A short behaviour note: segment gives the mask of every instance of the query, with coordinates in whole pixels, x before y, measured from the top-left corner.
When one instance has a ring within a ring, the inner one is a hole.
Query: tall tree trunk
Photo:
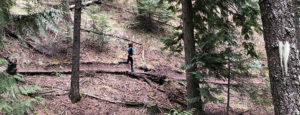
[[[264,36],[266,51],[267,51],[269,72],[274,108],[276,115],[300,115],[300,64],[299,60],[297,44],[296,35],[296,29],[294,20],[295,16],[292,9],[293,4],[292,0],[260,0],[260,6],[262,14],[262,20],[264,31]]]
[[[227,111],[227,115],[229,115],[230,111],[230,89],[231,85],[230,87],[231,80],[230,82],[231,78],[231,61],[229,56],[228,59],[228,83],[227,88],[228,86],[227,95],[227,109],[226,107]]]
[[[299,7],[298,1],[300,0],[293,0],[293,11],[295,14],[294,22],[295,24],[296,31],[297,45],[299,51],[300,49],[300,29],[299,26],[300,28],[299,23],[299,10],[298,5]]]
[[[194,31],[193,14],[194,16],[192,2],[191,0],[181,0],[182,4],[183,16],[183,32],[185,57],[185,61],[186,65],[192,65],[194,61],[195,53],[195,46]],[[195,78],[195,76],[190,73],[196,71],[196,66],[192,66],[186,70],[187,86],[187,98],[190,99],[198,98],[200,100],[199,101],[192,103],[188,103],[188,109],[196,109],[196,110],[194,114],[197,115],[203,114],[202,106],[199,89],[199,80]]]
[[[80,0],[76,0],[75,6],[74,23],[74,27],[73,38],[74,36],[73,47],[72,64],[72,69],[71,84],[70,95],[69,95],[72,102],[72,103],[76,103],[76,102],[80,101],[81,97],[80,98],[79,87],[79,75],[80,57],[80,34],[81,16],[81,7],[82,1]]]

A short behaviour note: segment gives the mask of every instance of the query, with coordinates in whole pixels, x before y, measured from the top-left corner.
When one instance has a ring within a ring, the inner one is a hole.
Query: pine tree
[[[298,9],[300,0],[293,0],[294,4],[293,2],[293,10],[295,14],[294,22],[295,22],[296,29],[296,33],[297,43],[298,41],[297,45],[299,52],[300,50],[300,26],[299,21],[300,17],[299,16],[300,11],[299,7]]]
[[[193,113],[196,115],[204,114],[203,113],[201,101],[199,89],[199,80],[191,73],[196,71],[196,66],[194,65],[195,51],[195,47],[194,30],[193,15],[194,15],[193,11],[192,2],[191,0],[181,0],[182,4],[183,20],[183,33],[184,45],[185,57],[185,61],[186,65],[190,65],[192,66],[187,69],[186,69],[187,89],[187,98],[190,99],[197,99],[196,101],[190,102],[188,104],[188,109],[195,109],[197,110]]]
[[[263,31],[268,60],[269,74],[271,86],[271,92],[272,94],[275,113],[277,115],[299,115],[300,113],[300,68],[299,49],[297,48],[296,25],[294,19],[295,18],[293,6],[294,1],[288,0],[260,0],[260,6],[262,15]]]
[[[136,26],[147,31],[152,31],[150,32],[156,31],[161,28],[162,28],[161,23],[166,23],[171,19],[174,14],[174,12],[168,8],[168,7],[172,6],[167,1],[163,0],[136,0],[137,6],[133,8],[137,10],[137,25],[134,26]]]
[[[256,31],[261,31],[261,26],[258,22],[259,10],[258,3],[252,0],[222,0],[218,1],[206,0],[195,0],[190,7],[192,7],[193,12],[194,40],[196,44],[195,46],[196,52],[194,58],[193,65],[197,65],[197,69],[191,73],[195,76],[198,81],[200,80],[201,86],[198,90],[200,91],[199,97],[194,99],[190,99],[191,102],[200,101],[199,106],[203,106],[207,101],[216,102],[219,100],[213,96],[212,93],[220,93],[219,89],[211,88],[209,87],[204,78],[208,76],[213,76],[217,78],[228,75],[228,67],[226,66],[228,62],[226,57],[230,57],[232,61],[231,64],[235,71],[231,71],[232,75],[238,71],[246,72],[245,67],[241,66],[245,61],[249,59],[247,55],[249,55],[254,58],[258,57],[254,49],[255,44],[253,43],[252,34]],[[163,49],[168,49],[174,52],[180,52],[186,47],[186,43],[182,44],[181,40],[185,40],[185,31],[181,32],[182,26],[181,24],[177,29],[171,37],[162,40],[166,47]],[[234,48],[240,48],[241,45],[244,46],[244,50],[237,52],[227,49]],[[239,34],[236,27],[241,27],[241,33]],[[176,5],[174,9],[177,9],[181,7]],[[192,65],[187,65],[184,69],[188,68]],[[182,12],[183,18],[186,12]],[[177,0],[169,0],[172,1],[179,1]]]
[[[80,68],[79,70],[80,62],[80,37],[81,13],[81,8],[82,10],[81,4],[82,6],[82,1],[80,0],[76,0],[75,6],[74,23],[73,41],[73,47],[72,64],[72,70],[71,83],[71,87],[69,96],[72,103],[76,103],[81,100],[79,89],[79,78]]]

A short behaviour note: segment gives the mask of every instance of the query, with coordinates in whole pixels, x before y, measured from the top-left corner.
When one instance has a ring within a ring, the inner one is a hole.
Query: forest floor
[[[43,67],[34,68],[28,67],[22,68],[18,68],[18,73],[23,74],[23,78],[27,81],[25,85],[37,85],[42,87],[44,89],[37,95],[43,97],[43,106],[39,107],[37,114],[119,114],[121,113],[125,115],[147,114],[146,113],[149,107],[156,105],[160,108],[162,112],[167,112],[174,108],[180,109],[186,107],[186,102],[183,96],[186,94],[184,81],[185,81],[184,73],[163,68],[161,71],[152,70],[148,72],[145,72],[139,69],[134,73],[127,71],[130,70],[129,65],[122,65],[110,63],[82,62],[81,66],[80,85],[82,96],[82,100],[76,104],[71,103],[68,98],[68,92],[70,85],[70,79],[71,64],[61,64]],[[225,114],[225,103],[208,103],[205,107],[207,114],[216,115]],[[258,107],[254,110],[247,108],[250,110],[245,109],[240,106],[233,107],[234,114],[242,113],[245,114],[252,112],[252,114],[259,112],[259,114],[267,114],[263,107]],[[220,88],[224,87],[223,92],[226,92],[224,86],[228,84],[225,80],[211,79],[206,80],[208,83],[217,85]],[[245,101],[242,99],[238,99],[240,94],[232,95],[233,102],[238,101]],[[153,81],[151,78],[161,76],[166,76],[158,79],[163,79],[163,82],[161,83],[155,79]],[[256,80],[255,84],[260,84],[260,79],[251,78],[251,81]],[[231,84],[236,87],[240,85],[235,80]]]
[[[184,65],[183,55],[176,53],[173,55],[169,56],[170,52],[161,50],[164,44],[158,39],[164,37],[164,35],[144,32],[137,30],[128,29],[127,25],[134,20],[131,13],[127,13],[122,9],[111,8],[111,6],[103,6],[100,13],[105,16],[111,28],[110,34],[128,38],[129,39],[143,44],[142,46],[138,45],[134,45],[136,52],[134,59],[134,67],[137,72],[130,72],[130,66],[126,64],[119,64],[117,62],[126,61],[127,55],[127,42],[113,38],[106,38],[105,47],[91,47],[90,36],[86,33],[82,32],[81,54],[80,77],[80,90],[82,98],[80,102],[75,104],[71,103],[68,97],[68,92],[70,87],[71,71],[71,59],[72,45],[68,43],[63,43],[62,35],[57,35],[52,39],[43,39],[41,43],[33,43],[34,49],[26,47],[18,41],[8,37],[3,40],[7,45],[6,51],[0,53],[9,54],[18,60],[18,74],[23,77],[27,82],[22,85],[37,85],[43,88],[36,96],[42,96],[41,102],[43,103],[36,106],[36,114],[41,115],[46,114],[50,115],[54,114],[65,115],[71,114],[80,115],[141,115],[146,114],[156,104],[162,113],[168,113],[173,109],[180,110],[186,107],[186,89],[185,72],[179,67]],[[267,77],[248,75],[240,75],[235,77],[232,82],[231,101],[231,114],[252,115],[264,115],[273,114],[270,102],[270,94]],[[226,114],[227,90],[227,83],[226,79],[218,79],[210,77],[206,79],[210,87],[221,89],[221,94],[212,94],[220,100],[216,103],[209,102],[205,104],[204,109],[207,115],[222,115]],[[84,13],[82,28],[90,28],[90,21]],[[121,1],[110,3],[121,8],[125,8]],[[148,71],[139,68],[145,66],[150,70]],[[260,75],[260,71],[254,71],[255,75]],[[47,52],[47,54],[40,53]]]
[[[186,107],[186,102],[183,96],[186,94],[184,81],[185,81],[184,74],[164,68],[165,72],[152,70],[152,71],[147,72],[137,69],[137,72],[132,73],[128,71],[131,68],[127,65],[123,65],[91,62],[91,63],[81,63],[80,87],[80,91],[82,94],[82,100],[76,104],[72,104],[68,98],[68,92],[70,85],[70,64],[62,65],[55,65],[42,68],[32,68],[28,67],[22,68],[18,68],[19,73],[23,74],[23,78],[27,81],[25,85],[37,85],[42,87],[43,89],[38,95],[42,97],[43,106],[38,108],[37,114],[110,114],[134,115],[145,114],[150,106],[156,105],[162,110],[160,111],[167,113],[173,108],[179,109]],[[242,113],[246,115],[251,113],[254,114],[268,114],[264,107],[256,106],[258,107],[252,109],[234,105],[232,106],[233,114],[237,114]],[[226,103],[208,103],[205,107],[206,113],[210,115],[220,115],[225,114]],[[211,84],[215,84],[225,92],[227,88],[223,87],[228,84],[225,80],[211,79],[205,80]],[[232,98],[232,102],[245,101],[240,93],[233,93]],[[163,83],[158,82],[155,80],[151,80],[151,77],[157,76],[167,76],[163,79]],[[231,83],[235,87],[241,86],[235,80]],[[251,78],[251,81],[256,80],[256,84],[260,84],[260,79]],[[150,78],[147,80],[142,78]]]

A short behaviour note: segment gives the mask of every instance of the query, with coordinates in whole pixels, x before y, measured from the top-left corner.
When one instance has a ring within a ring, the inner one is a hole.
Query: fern
[[[6,27],[8,22],[10,21],[10,15],[9,10],[14,4],[14,2],[10,0],[1,0],[0,5],[0,49],[1,51],[4,47],[4,45],[2,41],[2,35],[1,30],[2,32],[3,27]]]
[[[39,100],[41,99],[37,98],[33,98],[31,99],[22,101],[16,100],[0,99],[0,111],[1,109],[3,113],[7,115],[21,115],[28,114],[27,111],[28,110],[33,110],[33,105],[31,104],[36,103],[40,103]]]
[[[33,98],[26,100],[22,99],[24,95],[27,95],[35,93],[42,89],[38,86],[19,86],[17,83],[17,81],[26,81],[19,76],[12,76],[8,74],[3,72],[4,73],[0,73],[0,95],[1,93],[0,100],[0,110],[4,113],[8,115],[12,114],[17,115],[21,115],[26,114],[28,109],[33,110],[33,103],[41,103],[39,102],[40,98],[38,97]]]
[[[7,60],[3,59],[0,58],[0,66],[7,66],[9,63]]]
[[[1,0],[0,5],[0,27],[6,26],[10,19],[9,9],[15,4],[13,1],[9,0]]]
[[[2,50],[4,48],[4,44],[2,40],[2,35],[0,35],[0,50]],[[1,63],[1,62],[0,61],[0,63]]]
[[[60,10],[52,8],[40,12],[27,14],[28,15],[13,15],[13,24],[17,29],[17,33],[22,36],[26,36],[26,35],[38,37],[40,32],[42,34],[47,34],[46,31],[52,31],[56,33],[59,32],[59,28],[55,22],[56,21],[63,21],[63,19],[59,16],[65,13],[64,12]]]

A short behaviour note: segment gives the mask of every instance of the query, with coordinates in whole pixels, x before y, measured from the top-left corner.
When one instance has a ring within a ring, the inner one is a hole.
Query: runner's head
[[[128,44],[129,47],[133,47],[133,44],[131,43]]]

